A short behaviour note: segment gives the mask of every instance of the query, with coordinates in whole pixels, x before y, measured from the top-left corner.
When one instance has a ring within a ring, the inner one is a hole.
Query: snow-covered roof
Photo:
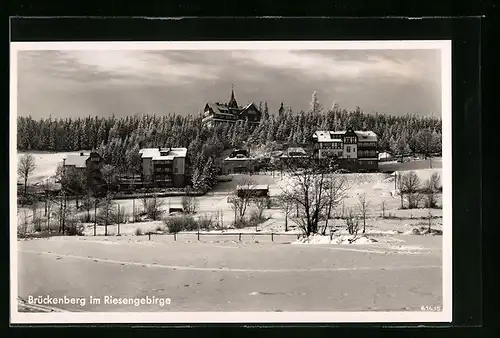
[[[372,131],[355,131],[355,132],[358,137],[358,142],[376,142],[377,140],[377,135]]]
[[[154,156],[156,157],[152,157],[153,162],[154,161],[159,160],[170,160],[170,161],[174,159],[174,156]]]
[[[247,157],[227,157],[226,156],[225,161],[243,161],[250,160],[253,158]]]
[[[86,167],[86,161],[90,156],[90,154],[82,154],[84,155],[78,154],[70,154],[65,157],[64,165],[69,166],[74,166],[78,168],[82,168]]]
[[[242,113],[252,106],[257,110],[258,110],[254,102],[251,102],[244,106],[236,108],[233,108],[223,104],[216,102],[208,102],[207,105],[214,113],[221,114],[237,115]]]
[[[341,142],[340,136],[346,133],[346,131],[316,131],[312,137],[318,141],[316,142]],[[372,131],[355,131],[355,133],[358,137],[358,142],[377,142],[377,135]]]
[[[343,142],[340,138],[341,135],[345,134],[345,131],[316,131],[313,136],[313,138],[317,139],[318,142]]]
[[[269,189],[269,185],[238,185],[237,188],[237,190],[265,190]]]
[[[292,148],[288,148],[287,153],[289,154],[294,153],[298,153],[304,155],[306,155],[307,154],[303,148],[298,147],[294,147]]]
[[[187,148],[144,148],[139,150],[140,155],[141,153],[141,158],[152,158],[152,160],[171,160],[176,157],[186,157],[187,152]],[[163,155],[161,154],[168,151],[167,155]]]

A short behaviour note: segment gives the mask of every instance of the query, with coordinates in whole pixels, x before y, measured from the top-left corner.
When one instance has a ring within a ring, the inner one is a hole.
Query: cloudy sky
[[[403,115],[410,112],[425,115],[439,115],[441,110],[440,50],[230,50],[222,51],[192,50],[148,51],[130,50],[66,51],[19,51],[18,56],[18,115],[38,117],[58,117],[95,115],[104,116],[114,114],[118,116],[133,115],[137,113],[153,113],[160,115],[175,112],[182,114],[195,113],[203,109],[205,102],[210,101],[228,102],[233,84],[238,103],[242,105],[251,102],[267,101],[271,112],[277,111],[281,102],[297,111],[308,108],[312,92],[316,91],[322,104],[329,109],[336,100],[342,108],[352,109],[357,106],[368,112],[384,112],[396,115]]]

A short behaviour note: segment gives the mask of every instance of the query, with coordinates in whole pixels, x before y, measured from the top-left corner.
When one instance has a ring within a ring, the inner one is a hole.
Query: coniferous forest
[[[36,120],[30,117],[18,117],[17,126],[17,146],[20,151],[32,150],[61,152],[95,149],[104,157],[105,161],[118,169],[133,166],[133,157],[142,147],[188,147],[188,163],[192,164],[196,162],[201,165],[210,159],[214,162],[224,149],[244,146],[253,147],[275,143],[285,143],[289,145],[304,145],[311,141],[313,133],[317,130],[340,130],[351,127],[357,130],[372,130],[379,136],[379,152],[385,151],[395,154],[441,152],[441,136],[442,126],[441,119],[410,114],[403,116],[393,116],[385,114],[366,114],[358,108],[350,111],[340,108],[337,103],[330,109],[324,109],[313,94],[309,111],[294,112],[290,107],[280,113],[269,111],[267,102],[258,104],[263,115],[259,125],[252,131],[245,123],[208,129],[202,126],[202,114],[191,114],[185,115],[171,114],[162,116],[154,115],[139,115],[123,117],[86,117],[55,119],[50,117]],[[427,143],[423,150],[422,138]],[[431,142],[433,149],[428,149]]]

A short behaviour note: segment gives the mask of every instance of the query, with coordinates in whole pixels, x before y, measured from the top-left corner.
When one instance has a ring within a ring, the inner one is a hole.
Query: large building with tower
[[[228,103],[212,102],[205,103],[203,117],[203,124],[208,127],[214,127],[223,124],[233,124],[237,122],[243,122],[247,121],[250,127],[251,128],[257,126],[260,122],[262,114],[253,102],[250,103],[244,106],[239,106],[235,98],[234,91],[232,89],[230,101]]]

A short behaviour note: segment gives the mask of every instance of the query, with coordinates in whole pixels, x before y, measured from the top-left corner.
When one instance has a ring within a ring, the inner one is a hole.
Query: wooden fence
[[[153,232],[149,232],[144,235],[148,236],[148,240],[151,240],[151,236],[172,236],[175,242],[181,236],[196,236],[197,240],[201,242],[201,238],[205,236],[209,237],[212,236],[225,236],[238,237],[238,241],[241,242],[244,236],[250,236],[254,237],[259,236],[264,236],[269,238],[273,243],[277,237],[284,236],[293,237],[293,239],[299,239],[302,234],[300,233],[276,233],[272,232],[268,233],[252,232],[253,233],[245,232],[227,232],[223,233],[203,232],[181,232],[173,233]]]

